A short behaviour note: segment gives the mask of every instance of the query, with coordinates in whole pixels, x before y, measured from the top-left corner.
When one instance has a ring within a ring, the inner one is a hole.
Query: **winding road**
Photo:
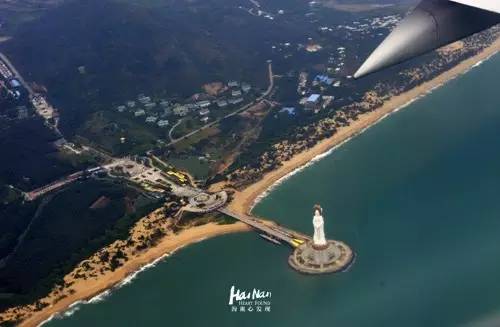
[[[182,118],[180,119],[176,122],[169,131],[168,135],[171,142],[177,140],[173,138],[173,132],[177,126],[178,126],[182,123],[183,119]]]

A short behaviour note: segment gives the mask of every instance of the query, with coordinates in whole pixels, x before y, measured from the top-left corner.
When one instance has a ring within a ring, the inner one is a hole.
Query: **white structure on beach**
[[[321,208],[322,207],[316,206],[314,215],[313,220],[314,232],[313,241],[313,245],[319,247],[323,247],[327,245],[327,242],[325,237],[324,228],[324,219],[322,215]]]

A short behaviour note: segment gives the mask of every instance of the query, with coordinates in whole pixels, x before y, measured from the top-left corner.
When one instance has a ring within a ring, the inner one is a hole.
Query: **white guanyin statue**
[[[313,244],[319,246],[323,246],[327,245],[327,242],[325,238],[324,227],[324,220],[322,214],[322,210],[318,205],[316,208],[315,206],[315,211],[313,219],[314,233],[313,240]]]

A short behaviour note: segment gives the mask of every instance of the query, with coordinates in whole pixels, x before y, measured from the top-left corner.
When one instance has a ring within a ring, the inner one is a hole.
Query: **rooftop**
[[[317,102],[320,98],[321,95],[319,94],[312,94],[307,98],[307,102]]]

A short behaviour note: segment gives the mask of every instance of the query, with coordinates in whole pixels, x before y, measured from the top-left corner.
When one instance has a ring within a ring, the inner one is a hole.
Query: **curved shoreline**
[[[134,274],[143,270],[148,266],[152,266],[157,262],[178,250],[189,245],[217,236],[232,233],[249,231],[251,229],[246,225],[237,221],[237,223],[225,225],[218,225],[214,223],[209,223],[204,225],[193,227],[181,232],[177,235],[164,237],[157,245],[149,249],[139,256],[131,259],[126,262],[114,271],[105,274],[97,279],[82,280],[78,280],[72,287],[76,292],[70,295],[54,304],[34,313],[29,317],[22,321],[18,326],[30,327],[39,326],[70,309],[79,303],[85,303],[113,288],[121,286],[126,283],[128,278],[135,277]]]
[[[390,115],[406,107],[415,101],[457,77],[476,67],[496,54],[500,51],[500,37],[489,46],[477,54],[461,62],[452,68],[408,91],[392,97],[384,102],[383,105],[373,111],[362,114],[348,126],[342,127],[331,137],[321,141],[311,148],[294,156],[290,160],[283,162],[279,168],[265,174],[261,179],[247,187],[242,191],[236,191],[229,206],[232,211],[239,213],[250,213],[254,206],[275,187],[294,174],[328,155],[337,148]]]
[[[293,157],[277,169],[267,173],[260,180],[241,191],[236,191],[228,208],[239,213],[247,213],[252,210],[253,206],[275,186],[305,167],[329,154],[335,149],[391,114],[406,106],[440,86],[471,69],[500,51],[500,39],[497,39],[494,43],[476,55],[463,61],[451,69],[428,81],[406,92],[391,98],[376,110],[360,115],[358,120],[354,121],[348,126],[340,128],[333,136],[320,142],[313,147]],[[191,228],[176,235],[163,238],[159,244],[149,249],[139,256],[128,261],[121,267],[95,280],[82,280],[73,286],[76,292],[52,305],[34,313],[19,324],[19,326],[38,326],[69,309],[77,303],[91,299],[107,290],[120,285],[125,280],[145,267],[169,255],[178,249],[205,239],[229,233],[248,231],[249,227],[240,222],[229,225],[222,225],[208,224]]]

